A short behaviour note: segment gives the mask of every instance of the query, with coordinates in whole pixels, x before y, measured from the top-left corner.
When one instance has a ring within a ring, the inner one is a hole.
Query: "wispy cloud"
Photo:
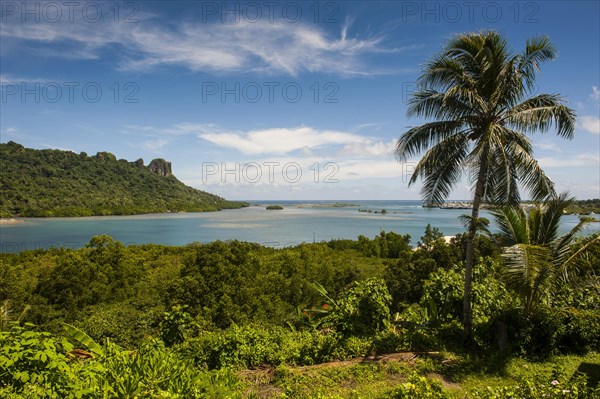
[[[160,151],[163,147],[169,143],[168,140],[162,139],[155,139],[153,140],[147,140],[141,143],[141,147],[145,150],[151,152],[160,154],[161,152]]]
[[[542,140],[540,141],[535,143],[534,146],[542,150],[557,152],[562,152],[562,149],[555,143],[549,140]]]
[[[25,140],[29,140],[37,143],[40,139],[39,137],[24,132],[19,128],[10,126],[5,128],[0,128],[0,141],[4,142],[14,140],[12,141],[17,141],[21,142]]]
[[[0,74],[0,85],[4,86],[10,84],[33,83],[48,83],[53,80],[42,78],[20,77],[9,74]]]
[[[228,73],[239,72],[254,72],[283,74],[295,76],[303,72],[323,72],[347,75],[371,75],[380,73],[368,61],[368,54],[403,51],[412,48],[386,48],[383,44],[384,36],[352,37],[349,32],[350,25],[344,25],[336,37],[315,25],[269,21],[229,23],[181,23],[176,26],[152,23],[124,24],[112,24],[108,26],[86,23],[24,23],[9,20],[0,27],[0,33],[4,40],[12,39],[31,44],[44,44],[39,50],[41,55],[71,58],[94,59],[109,53],[117,58],[116,67],[123,70],[143,71],[162,66],[180,66],[196,72]]]
[[[588,154],[580,154],[575,156],[555,158],[556,157],[542,157],[538,159],[538,162],[542,168],[555,168],[566,167],[589,166],[600,166],[600,155],[598,154],[586,153]]]
[[[198,136],[204,133],[213,133],[222,131],[222,129],[216,125],[209,123],[205,124],[189,123],[185,122],[175,124],[169,127],[163,128],[150,125],[125,125],[121,131],[121,133],[132,135],[137,135],[149,137],[162,138],[170,136],[175,136],[194,135]]]
[[[594,86],[592,86],[592,92],[590,95],[591,100],[600,101],[600,90],[598,87]]]
[[[596,134],[600,134],[600,118],[599,118],[595,116],[582,116],[580,121],[580,125],[582,129],[588,132]]]

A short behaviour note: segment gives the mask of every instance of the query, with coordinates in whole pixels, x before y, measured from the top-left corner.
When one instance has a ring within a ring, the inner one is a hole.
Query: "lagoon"
[[[0,226],[0,251],[5,252],[20,252],[26,250],[55,247],[81,248],[95,235],[106,234],[126,244],[138,244],[153,243],[169,245],[183,245],[194,242],[209,242],[217,240],[237,240],[253,242],[272,247],[292,246],[305,242],[317,242],[343,238],[356,239],[360,234],[372,238],[382,230],[411,235],[413,245],[420,239],[427,224],[437,227],[446,235],[454,235],[465,230],[458,218],[470,210],[423,208],[420,201],[350,201],[253,201],[253,207],[204,213],[177,213],[117,216],[66,218],[26,218],[23,223]],[[579,216],[567,215],[562,218],[561,232],[565,232],[577,224]],[[583,234],[589,234],[600,231],[599,223],[588,226]],[[284,206],[283,210],[265,210],[266,204],[278,204]],[[336,203],[352,204],[348,206],[335,206]],[[374,212],[386,209],[386,214]],[[359,210],[369,210],[373,212],[359,212]],[[482,216],[489,217],[484,210]]]

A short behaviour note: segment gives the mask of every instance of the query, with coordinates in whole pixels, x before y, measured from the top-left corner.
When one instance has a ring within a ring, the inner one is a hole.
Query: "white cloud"
[[[168,144],[168,141],[164,139],[156,139],[154,140],[149,140],[142,142],[141,147],[146,150],[152,152],[156,153],[160,153],[160,151],[164,146]]]
[[[216,173],[205,176],[209,179],[202,183],[225,185],[238,184],[255,186],[262,184],[269,186],[290,187],[290,183],[307,184],[314,183],[315,179],[321,184],[325,179],[339,181],[358,181],[362,179],[401,178],[407,180],[414,167],[414,163],[408,162],[400,164],[394,159],[393,153],[395,140],[382,140],[374,137],[341,131],[325,130],[304,126],[260,129],[245,131],[229,131],[215,124],[196,124],[185,122],[161,129],[151,126],[127,125],[126,129],[140,135],[157,138],[148,142],[158,146],[169,137],[184,135],[192,135],[209,142],[218,147],[233,151],[218,154],[217,160],[204,159],[202,164],[182,173],[179,177],[200,187],[205,163],[211,164],[210,169],[237,171],[239,179],[235,178],[236,173]],[[247,172],[253,177],[255,164],[262,166],[262,178],[257,182],[247,182],[242,175]],[[298,182],[294,182],[296,170],[300,169],[302,177]],[[272,166],[274,174],[273,180],[267,175]],[[286,167],[290,168],[284,176]]]
[[[595,116],[582,116],[581,118],[580,125],[582,129],[591,133],[598,134],[600,134],[600,118],[599,118]]]
[[[346,144],[338,154],[340,156],[348,156],[371,157],[380,157],[384,156],[389,157],[393,156],[395,145],[395,139],[388,142],[380,141],[374,141],[370,139],[367,139],[362,142],[357,142]]]
[[[245,162],[234,161],[212,162],[205,163],[202,167],[197,167],[187,170],[183,170],[179,177],[184,180],[191,182],[196,186],[204,184],[226,186],[247,186],[278,187],[282,188],[300,185],[305,185],[313,187],[323,185],[333,188],[354,182],[369,182],[379,179],[394,178],[401,184],[406,183],[410,177],[412,171],[411,164],[401,164],[391,159],[342,159],[318,157],[307,158],[299,157],[268,157]]]
[[[124,125],[123,128],[122,133],[134,135],[141,135],[151,137],[180,136],[192,134],[198,135],[205,132],[214,132],[220,128],[213,124],[178,123],[168,128],[162,128],[146,125]]]
[[[538,159],[539,165],[543,168],[575,167],[580,166],[600,166],[600,154],[590,154],[582,154],[574,156],[569,158],[565,157],[558,158],[550,157],[543,157]]]
[[[79,21],[72,23],[22,23],[10,19],[0,27],[0,33],[4,40],[13,39],[23,41],[27,44],[43,43],[44,47],[35,49],[39,55],[89,59],[100,58],[110,47],[110,54],[117,55],[118,69],[139,71],[167,65],[182,66],[190,70],[216,73],[237,72],[281,73],[294,76],[302,72],[323,72],[350,75],[359,74],[370,75],[379,73],[362,58],[366,53],[399,52],[410,48],[385,49],[382,45],[383,37],[369,37],[365,38],[349,37],[348,26],[343,27],[338,36],[333,36],[314,24],[292,24],[283,22],[262,20],[255,23],[244,21],[236,23],[195,23],[183,22],[172,28],[164,24],[147,23],[154,17],[150,15],[136,24],[108,24]]]
[[[56,144],[51,144],[43,143],[41,145],[46,148],[49,149],[53,149],[57,150],[73,152],[78,152],[68,147],[62,147],[54,145]]]
[[[590,98],[591,98],[596,101],[600,101],[600,90],[598,87],[594,86],[592,86],[592,94],[590,94]]]
[[[16,84],[27,83],[47,83],[52,82],[48,79],[38,78],[20,77],[16,77],[12,75],[8,74],[0,74],[0,85]]]
[[[356,129],[357,130],[359,131],[364,129],[375,130],[375,131],[382,130],[380,129],[387,124],[384,123],[365,123],[357,126]]]
[[[32,140],[38,141],[39,139],[38,137],[25,133],[19,128],[10,126],[5,128],[0,128],[0,141],[4,142],[9,141],[14,141],[21,142],[28,140]]]
[[[367,139],[362,136],[349,133],[335,131],[319,130],[309,127],[302,126],[293,128],[275,128],[238,133],[234,132],[203,133],[198,136],[221,147],[234,149],[246,154],[287,154],[296,150],[315,149],[323,146],[332,145],[343,145],[364,143]]]
[[[538,148],[542,150],[557,152],[562,152],[562,149],[555,143],[549,140],[544,140],[537,142],[533,145]]]
[[[376,157],[387,156],[392,157],[394,145],[394,141],[386,142],[367,136],[346,132],[326,130],[321,130],[305,126],[290,128],[274,128],[241,132],[231,132],[223,131],[213,125],[200,125],[197,130],[210,128],[214,130],[201,132],[198,136],[218,146],[237,150],[244,154],[256,155],[265,154],[289,154],[299,150],[304,156],[310,156],[320,150],[325,151],[330,156],[349,158],[354,157]],[[186,127],[192,130],[192,125]]]

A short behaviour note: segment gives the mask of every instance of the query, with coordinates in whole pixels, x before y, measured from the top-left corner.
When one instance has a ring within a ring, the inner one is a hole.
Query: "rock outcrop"
[[[158,174],[158,175],[168,177],[166,176],[171,176],[172,174],[171,162],[169,162],[161,158],[159,158],[151,161],[149,165],[148,164],[148,169],[152,172]]]

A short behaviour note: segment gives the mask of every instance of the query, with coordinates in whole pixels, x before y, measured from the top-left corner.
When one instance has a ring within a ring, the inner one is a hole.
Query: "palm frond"
[[[558,231],[560,224],[560,220],[569,205],[573,203],[574,198],[568,196],[568,193],[562,193],[559,195],[552,198],[544,203],[541,213],[540,227],[537,233],[536,242],[539,244],[549,244],[553,242],[557,239]],[[565,246],[570,239],[564,241]],[[573,235],[577,232],[573,231]],[[565,238],[569,235],[567,234]]]
[[[414,183],[420,176],[423,180],[423,184],[421,192],[425,203],[431,205],[443,203],[449,194],[452,188],[460,179],[462,175],[462,170],[468,151],[468,135],[463,133],[452,136],[439,143],[429,150],[416,165],[415,170],[409,182],[409,185]]]
[[[525,50],[520,58],[517,66],[519,71],[523,77],[529,89],[533,88],[536,75],[539,71],[539,67],[540,63],[551,60],[554,60],[557,56],[557,52],[550,42],[549,38],[546,36],[538,36],[527,40]]]
[[[409,117],[418,116],[428,118],[433,117],[437,119],[448,120],[459,119],[465,116],[473,114],[474,107],[470,104],[465,96],[455,95],[450,95],[448,92],[442,93],[432,90],[419,90],[414,93],[409,102],[407,114]]]
[[[431,88],[443,91],[449,87],[456,85],[475,87],[475,81],[469,71],[465,69],[463,64],[443,54],[436,57],[425,65],[424,72],[420,77],[417,83],[421,88],[426,89]]]
[[[461,132],[463,126],[462,121],[440,121],[427,123],[410,129],[399,138],[396,144],[395,154],[398,160],[404,161],[423,152],[428,148],[439,143],[448,138]]]
[[[503,241],[505,245],[511,246],[517,244],[529,244],[530,242],[529,226],[525,210],[519,206],[505,206],[492,210],[491,212],[495,219],[500,231],[501,240]]]
[[[466,230],[470,230],[475,223],[475,231],[483,233],[488,236],[491,235],[489,228],[489,224],[490,222],[488,218],[480,217],[475,219],[470,215],[463,214],[459,216],[459,219],[465,228]]]
[[[514,107],[526,94],[526,89],[522,83],[521,76],[514,66],[518,58],[517,56],[513,56],[513,58],[506,62],[499,71],[497,78],[497,85],[495,90],[490,99],[491,104],[493,104],[493,108],[497,114],[501,114],[507,109]]]
[[[525,297],[527,310],[530,311],[537,296],[539,291],[547,282],[552,270],[551,256],[551,252],[547,247],[528,244],[516,244],[503,250],[502,256],[506,279],[515,288]]]
[[[489,138],[491,150],[489,166],[489,178],[486,182],[486,202],[496,204],[501,204],[518,205],[520,202],[520,197],[518,184],[518,177],[514,162],[513,147],[519,147],[523,152],[532,149],[526,137],[501,126],[493,126],[493,132]]]
[[[563,100],[559,95],[553,94],[541,94],[537,96],[529,98],[509,109],[503,119],[506,123],[515,128],[527,132],[544,132],[555,126],[557,130],[557,134],[562,137],[568,139],[572,139],[574,134],[576,115],[574,110],[563,104]]]
[[[538,163],[529,152],[518,146],[513,143],[507,144],[514,162],[514,169],[519,177],[519,181],[528,192],[533,200],[542,200],[555,193],[553,182],[548,177]]]
[[[588,242],[576,251],[568,258],[566,260],[562,260],[565,256],[561,257],[562,262],[560,264],[559,273],[566,282],[569,278],[569,273],[573,266],[573,262],[583,255],[591,246],[600,241],[600,234]]]

